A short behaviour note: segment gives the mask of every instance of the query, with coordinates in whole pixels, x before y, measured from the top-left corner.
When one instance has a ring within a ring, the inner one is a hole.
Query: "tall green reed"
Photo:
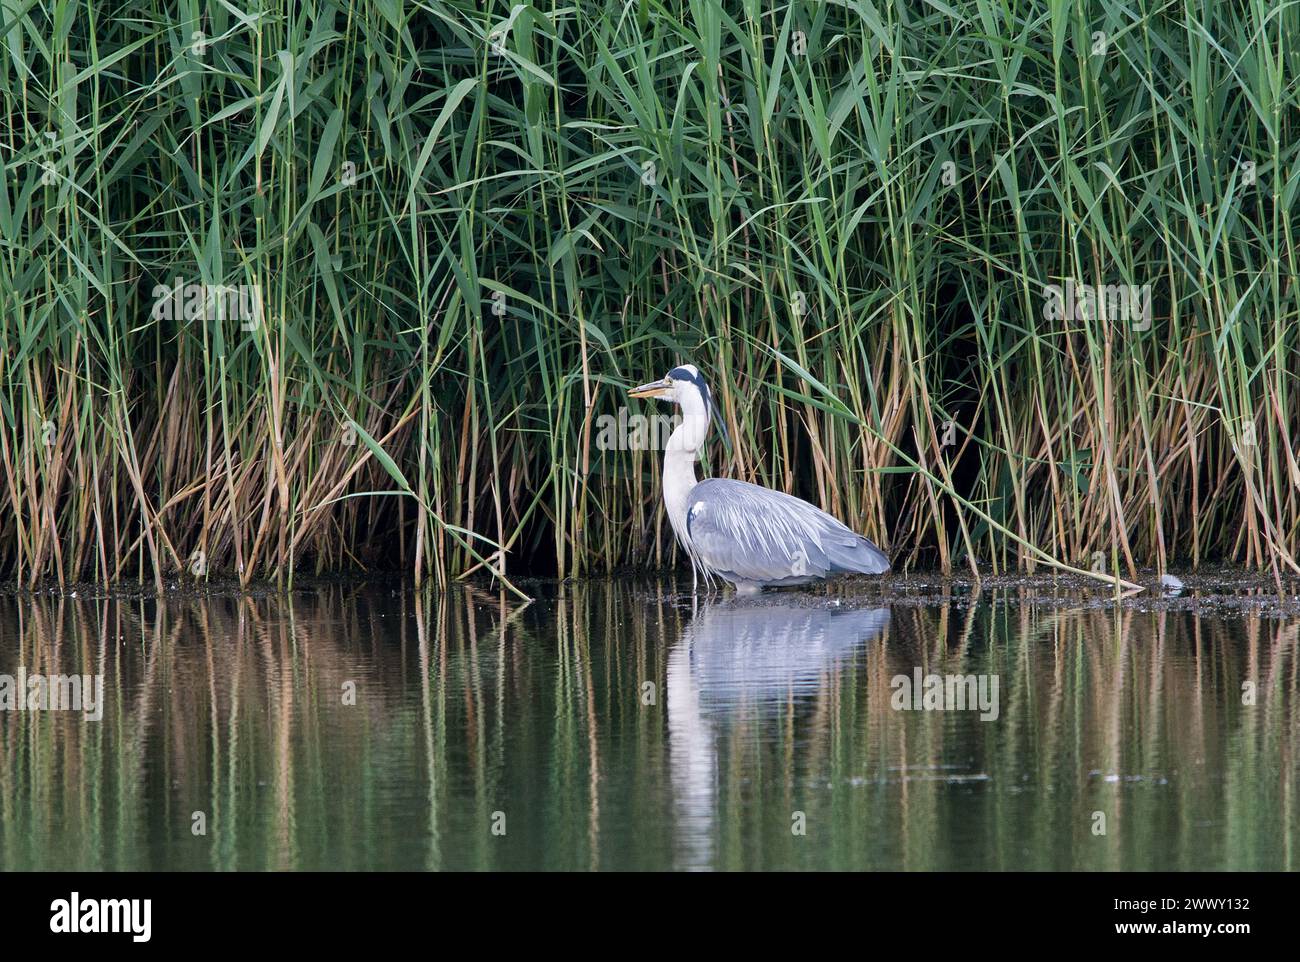
[[[658,507],[655,452],[600,445],[598,426],[626,403],[622,388],[689,359],[706,371],[735,441],[709,467],[810,497],[888,547],[898,567],[1062,563],[1130,577],[1138,568],[1219,559],[1293,572],[1300,543],[1295,274],[1297,4],[1250,2],[898,3],[680,0],[582,4],[309,2],[239,11],[223,5],[2,5],[0,251],[0,564],[21,583],[236,572],[241,579],[398,563],[421,579],[532,568],[568,575],[672,559],[672,538]],[[177,280],[258,292],[258,317],[158,316],[156,289]],[[1127,318],[1049,309],[1048,286],[1149,291],[1148,314]]]

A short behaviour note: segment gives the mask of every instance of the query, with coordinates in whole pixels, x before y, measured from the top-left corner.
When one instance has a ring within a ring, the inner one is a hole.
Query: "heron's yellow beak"
[[[645,384],[629,390],[629,396],[634,398],[661,397],[672,396],[673,384],[667,377],[658,381]]]

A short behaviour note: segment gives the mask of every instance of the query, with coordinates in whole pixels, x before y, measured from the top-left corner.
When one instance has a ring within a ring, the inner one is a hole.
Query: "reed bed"
[[[0,568],[18,584],[236,575],[241,579],[395,565],[423,580],[529,569],[567,576],[673,560],[673,541],[659,507],[656,451],[598,444],[600,419],[626,405],[622,389],[690,359],[709,377],[735,444],[714,449],[709,469],[795,492],[822,505],[888,548],[897,568],[977,565],[1028,571],[1044,560],[1121,574],[1221,559],[1276,573],[1300,570],[1300,487],[1295,234],[1300,6],[1294,2],[752,2],[326,2],[82,4],[54,2],[0,7],[0,151]]]

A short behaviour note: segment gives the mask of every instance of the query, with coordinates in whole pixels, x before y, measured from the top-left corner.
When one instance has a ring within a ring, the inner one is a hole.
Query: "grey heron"
[[[756,592],[767,586],[797,585],[848,573],[882,574],[890,569],[888,559],[876,545],[818,508],[794,496],[738,480],[714,478],[696,482],[694,465],[707,437],[712,417],[726,433],[704,381],[694,364],[675,366],[663,379],[630,390],[630,397],[667,399],[681,407],[681,422],[671,434],[665,452],[663,470],[663,500],[669,520],[695,571],[727,580],[743,593]]]

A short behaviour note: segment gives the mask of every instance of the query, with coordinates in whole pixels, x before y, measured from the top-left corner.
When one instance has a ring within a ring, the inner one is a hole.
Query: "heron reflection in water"
[[[667,665],[667,706],[671,778],[680,844],[680,868],[708,868],[714,865],[718,784],[718,732],[728,722],[740,723],[775,716],[787,705],[813,699],[822,688],[824,678],[852,659],[857,651],[882,633],[890,622],[888,608],[846,610],[736,601],[702,606],[669,653]]]

